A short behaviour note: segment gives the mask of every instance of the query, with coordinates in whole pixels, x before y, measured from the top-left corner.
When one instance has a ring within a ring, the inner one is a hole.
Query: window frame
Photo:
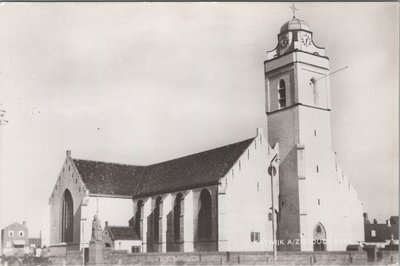
[[[278,97],[278,108],[281,109],[285,108],[287,107],[286,96],[286,83],[284,79],[280,79],[278,83],[277,95]]]
[[[253,243],[260,243],[260,232],[250,232],[250,241]]]

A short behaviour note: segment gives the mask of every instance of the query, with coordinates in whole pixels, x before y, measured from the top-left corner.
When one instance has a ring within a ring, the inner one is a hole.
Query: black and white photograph
[[[399,265],[399,2],[0,2],[0,265],[358,265]]]

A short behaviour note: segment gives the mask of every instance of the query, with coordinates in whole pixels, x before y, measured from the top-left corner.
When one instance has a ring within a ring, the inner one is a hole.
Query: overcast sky
[[[0,228],[16,221],[28,220],[32,236],[38,236],[48,200],[65,158],[65,150],[72,149],[72,157],[142,165],[170,159],[254,137],[257,127],[266,127],[263,62],[266,58],[266,52],[275,48],[280,27],[291,18],[290,3],[53,3],[1,3],[0,9],[0,101],[6,110],[9,124],[5,127],[1,146],[3,174],[1,189]],[[398,212],[398,80],[399,36],[398,3],[298,3],[297,17],[309,23],[316,45],[325,47],[333,71],[346,66],[350,68],[331,76],[333,149],[337,152],[339,162],[357,190],[366,212],[382,221]]]

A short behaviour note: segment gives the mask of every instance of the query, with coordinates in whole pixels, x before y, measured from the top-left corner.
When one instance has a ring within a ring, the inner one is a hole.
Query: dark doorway
[[[89,261],[89,248],[84,248],[84,262],[86,265]]]
[[[313,245],[314,251],[327,251],[326,238],[326,233],[325,229],[321,223],[319,223],[315,226],[313,234]]]

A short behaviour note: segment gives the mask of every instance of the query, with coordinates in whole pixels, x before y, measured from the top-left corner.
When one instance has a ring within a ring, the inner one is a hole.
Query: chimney
[[[386,220],[387,227],[388,225],[390,227],[391,226],[390,219]]]
[[[373,221],[374,224],[377,224],[377,220],[375,218]]]
[[[27,227],[25,226],[27,226],[27,222],[25,221],[23,221],[23,226]]]
[[[66,150],[66,157],[70,158],[71,156],[71,150]]]
[[[107,229],[108,225],[108,221],[105,221],[105,226]]]
[[[368,219],[368,213],[364,212],[363,215],[364,218],[367,219]]]

